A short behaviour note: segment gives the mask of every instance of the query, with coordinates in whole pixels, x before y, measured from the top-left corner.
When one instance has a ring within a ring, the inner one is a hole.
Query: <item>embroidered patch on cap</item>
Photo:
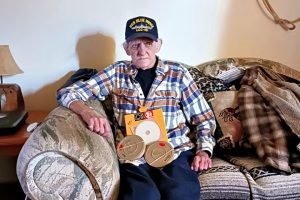
[[[126,41],[130,41],[141,37],[146,37],[151,39],[157,41],[158,37],[158,33],[156,24],[155,20],[152,19],[147,17],[140,16],[128,20],[126,26],[125,37]]]

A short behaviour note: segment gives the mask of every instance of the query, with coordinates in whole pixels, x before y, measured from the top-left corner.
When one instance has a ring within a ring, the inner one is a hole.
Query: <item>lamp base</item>
[[[4,113],[0,113],[1,114],[5,114],[6,116],[2,118],[0,118],[0,130],[1,134],[0,135],[15,133],[13,132],[18,129],[21,124],[25,121],[28,116],[28,112],[27,112],[24,110],[18,110],[16,111]]]
[[[8,114],[2,113],[0,113],[0,119],[6,117],[7,115]]]
[[[22,94],[20,86],[16,84],[0,84],[0,98],[1,102],[0,113],[0,131],[1,135],[6,132],[7,133],[13,133],[15,129],[17,129],[22,122],[24,122],[28,114],[25,110],[24,100]]]

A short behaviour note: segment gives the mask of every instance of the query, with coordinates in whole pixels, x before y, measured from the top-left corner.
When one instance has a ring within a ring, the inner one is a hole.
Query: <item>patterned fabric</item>
[[[287,133],[283,128],[283,123],[274,110],[269,106],[265,104],[263,98],[251,87],[244,86],[239,90],[240,114],[242,123],[244,128],[244,132],[247,137],[249,141],[256,149],[257,153],[260,158],[265,160],[265,162],[274,167],[282,170],[286,172],[290,173],[291,170],[288,164],[288,153],[286,137]],[[275,141],[271,143],[271,141]]]
[[[17,175],[23,190],[28,197],[33,200],[48,199],[46,200],[70,199],[74,200],[89,199],[117,199],[119,184],[119,175],[118,162],[116,154],[112,135],[106,139],[90,131],[77,115],[63,107],[58,107],[51,112],[47,117],[30,136],[24,145],[19,155],[17,163]],[[106,116],[100,102],[98,101],[92,101],[87,104],[93,107],[102,116]]]
[[[215,138],[217,142],[217,146],[223,150],[228,152],[234,150],[238,145],[241,139],[243,134],[242,127],[239,117],[239,108],[237,100],[237,96],[238,92],[236,91],[225,91],[221,92],[215,92],[215,98],[210,102],[214,113],[221,130],[219,133],[215,133]]]
[[[243,66],[239,66],[237,61],[236,63],[234,59],[231,58],[227,59],[222,59],[215,61],[202,64],[197,66],[198,69],[202,71],[202,73],[206,75],[206,76],[213,77],[219,79],[220,79],[225,82],[223,83],[229,84],[239,79],[244,75],[245,69]]]
[[[216,200],[225,199],[229,199],[240,200],[251,199],[251,193],[248,182],[244,174],[240,170],[238,166],[236,166],[217,157],[214,157],[212,161],[213,161],[213,166],[211,169],[204,171],[199,175],[199,179],[201,187],[201,200],[218,199]]]
[[[243,174],[249,185],[250,193],[251,198],[246,198],[249,199],[259,200],[264,199],[271,199],[269,200],[278,199],[278,200],[285,199],[295,199],[295,200],[300,198],[300,181],[300,173],[294,173],[290,175],[284,175],[266,165],[266,164],[260,161],[254,156],[236,156],[224,155],[221,157],[235,166],[239,167],[239,171]],[[236,199],[241,199],[240,197]]]
[[[276,107],[280,105],[281,112],[291,102],[298,99],[288,97],[286,92],[280,97],[281,101],[279,105],[274,105],[273,99],[280,95],[277,84],[272,84],[272,80],[266,77],[268,74],[261,69],[252,68],[247,70],[245,75],[241,81],[242,85],[239,91],[239,99],[240,113],[245,135],[246,135],[250,143],[254,146],[259,157],[272,167],[290,173],[291,171],[289,164],[289,159],[290,153],[288,149],[288,143],[287,139],[291,131],[285,125],[289,123],[288,118],[284,121],[276,111]],[[291,120],[293,121],[297,121],[297,113]],[[296,106],[293,110],[298,110]],[[300,115],[300,110],[298,112]],[[300,105],[299,100],[298,103]]]
[[[266,99],[290,128],[292,132],[300,138],[300,122],[299,124],[300,118],[300,85],[293,82],[288,82],[284,80],[273,80],[265,78],[261,75],[259,75],[255,81],[253,85],[257,91],[261,94],[264,99]],[[263,70],[265,74],[269,75],[268,71]],[[263,74],[261,71],[260,74]]]
[[[112,94],[114,113],[120,127],[124,129],[124,115],[129,114],[136,113],[139,107],[144,106],[151,110],[153,109],[162,108],[163,110],[165,122],[168,134],[169,141],[176,150],[177,155],[181,152],[189,149],[193,147],[184,144],[191,143],[190,138],[186,135],[190,132],[186,122],[197,126],[197,148],[200,150],[206,150],[212,154],[215,143],[213,136],[213,132],[215,128],[215,121],[213,113],[194,82],[191,76],[183,64],[170,61],[159,60],[156,71],[157,75],[146,99],[140,86],[135,79],[138,70],[128,61],[120,61],[108,67],[94,76],[89,80],[85,82],[80,81],[69,87],[61,89],[58,94],[58,99],[59,103],[67,107],[75,100],[81,100],[85,101],[92,97],[102,100],[110,94]],[[144,159],[140,159],[140,163],[145,163]],[[121,138],[119,135],[117,138]]]
[[[274,73],[278,74],[283,75],[286,77],[292,78],[293,81],[298,81],[299,84],[300,80],[300,75],[299,71],[296,70],[281,63],[276,62],[271,60],[255,58],[223,58],[225,59],[220,59],[207,62],[201,64],[196,66],[200,71],[207,75],[214,77],[219,73],[218,69],[221,68],[227,69],[232,67],[239,67],[243,69],[245,69],[260,66],[260,67],[272,70]]]
[[[223,80],[204,75],[198,68],[194,67],[189,67],[188,70],[190,73],[193,79],[197,85],[199,89],[202,93],[204,97],[207,101],[209,101],[214,98],[214,96],[213,92],[220,91],[226,91],[230,90],[226,85]]]

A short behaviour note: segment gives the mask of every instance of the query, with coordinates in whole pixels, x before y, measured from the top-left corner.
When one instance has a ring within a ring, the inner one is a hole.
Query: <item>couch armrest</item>
[[[53,110],[30,136],[24,145],[19,155],[17,163],[17,175],[21,185],[26,195],[31,199],[116,199],[119,187],[119,175],[118,160],[116,155],[112,131],[110,137],[106,138],[98,135],[86,128],[85,124],[78,115],[63,107],[58,107]],[[97,101],[89,101],[89,105],[93,107],[100,115],[106,116],[101,103]]]

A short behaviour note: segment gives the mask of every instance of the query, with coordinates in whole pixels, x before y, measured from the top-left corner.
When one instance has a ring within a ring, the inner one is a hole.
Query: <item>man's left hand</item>
[[[192,163],[191,168],[193,170],[198,172],[204,170],[208,169],[212,167],[212,161],[207,152],[203,151],[199,151],[195,156]]]

